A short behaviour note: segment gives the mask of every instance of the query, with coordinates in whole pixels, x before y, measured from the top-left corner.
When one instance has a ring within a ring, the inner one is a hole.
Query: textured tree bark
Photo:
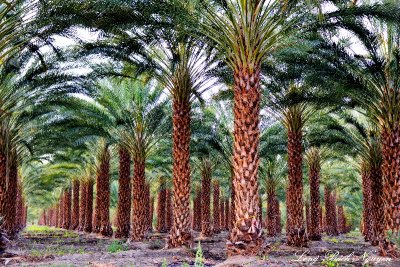
[[[15,224],[16,218],[16,213],[17,209],[16,204],[17,197],[18,181],[18,167],[17,162],[12,161],[10,165],[10,169],[8,177],[8,187],[7,185],[5,204],[5,208],[3,209],[4,215],[4,222],[1,228],[6,232],[8,237],[12,239],[14,238],[18,231],[16,223]]]
[[[0,216],[5,216],[6,197],[7,185],[7,159],[5,153],[1,151],[0,154]]]
[[[339,205],[337,208],[338,224],[338,230],[339,234],[344,234],[346,231],[346,222],[344,214],[344,210],[343,206]]]
[[[383,129],[382,134],[381,142],[383,161],[382,167],[383,181],[384,179],[383,195],[385,211],[385,216],[386,230],[393,230],[394,232],[398,232],[400,228],[400,221],[399,217],[400,211],[400,140],[400,127],[399,123],[397,123],[391,130]]]
[[[173,205],[172,196],[172,192],[170,189],[166,189],[166,225],[167,231],[170,231],[171,227],[172,229],[173,219]]]
[[[216,180],[214,180],[213,185],[213,229],[214,233],[220,233],[220,213],[219,200],[220,202],[219,193],[219,182]]]
[[[220,199],[220,227],[221,231],[225,230],[225,205],[224,207],[225,202],[222,196]]]
[[[267,213],[266,222],[267,234],[268,236],[273,237],[277,236],[278,226],[278,215],[278,210],[276,210],[280,208],[275,205],[277,204],[275,200],[276,196],[275,189],[271,188],[271,189],[267,191]]]
[[[117,230],[115,236],[117,238],[129,238],[130,227],[131,199],[131,192],[130,163],[130,156],[128,151],[124,148],[120,147],[119,152],[119,187],[118,198],[117,221]]]
[[[280,210],[279,201],[276,195],[274,199],[274,204],[276,208],[276,215],[277,213],[276,217],[277,225],[276,223],[277,231],[276,229],[277,235],[280,235],[282,232],[281,214]]]
[[[62,210],[63,209],[62,202],[62,197],[61,195],[59,202],[57,206],[58,210],[57,215],[57,223],[56,227],[59,228],[61,228],[62,224],[63,213]]]
[[[190,142],[190,113],[191,109],[190,102],[185,100],[179,100],[175,98],[173,101],[173,187],[174,196],[173,199],[173,224],[170,232],[170,236],[167,244],[169,248],[184,246],[191,246],[192,240],[190,217],[190,152],[189,148]]]
[[[64,219],[63,223],[62,228],[67,229],[69,229],[71,224],[71,189],[67,189],[64,193]]]
[[[155,201],[154,197],[151,197],[150,200],[150,206],[149,223],[149,231],[152,232],[153,230],[153,224],[154,208],[154,201]]]
[[[100,212],[100,235],[108,237],[112,236],[113,232],[110,222],[109,212],[110,200],[110,156],[109,152],[107,148],[105,148],[104,157],[102,157],[102,161],[98,170],[97,178],[99,176],[100,186],[101,190],[98,192],[99,196],[99,200],[98,204],[99,208],[97,211]],[[96,205],[97,207],[97,202]]]
[[[229,202],[229,198],[225,199],[225,227],[226,230],[229,230],[231,217]]]
[[[18,231],[22,230],[23,228],[22,222],[23,210],[23,204],[22,193],[23,195],[22,189],[22,185],[20,181],[18,181],[17,191],[17,195],[16,212],[16,227]]]
[[[79,190],[80,186],[80,182],[78,180],[74,180],[73,183],[73,194],[72,213],[71,224],[70,229],[75,230],[78,228],[79,224],[79,195],[80,191]]]
[[[311,212],[309,215],[309,222],[307,219],[307,231],[309,239],[316,241],[321,240],[321,230],[320,223],[321,215],[320,194],[319,192],[320,184],[321,158],[320,149],[313,147],[307,151],[306,158],[307,163],[309,171],[310,197]]]
[[[371,179],[370,172],[369,168],[364,165],[363,165],[361,170],[362,178],[362,182],[363,204],[363,231],[362,233],[366,242],[370,241],[372,238],[373,228],[372,222],[371,208],[372,210],[371,195]]]
[[[60,205],[58,202],[56,205],[56,216],[55,227],[58,228],[61,226],[59,224],[60,220],[60,215],[61,217],[60,212]]]
[[[196,231],[201,231],[202,213],[202,203],[201,199],[202,193],[200,187],[196,188],[196,194],[194,202],[193,219],[194,224],[193,229]]]
[[[310,206],[307,202],[305,205],[305,214],[306,222],[307,236],[310,228],[310,215],[311,217],[310,212]]]
[[[327,235],[332,236],[337,236],[338,234],[337,224],[336,205],[336,198],[335,193],[331,192],[329,188],[325,187],[324,192],[325,201],[326,219],[326,231]]]
[[[162,176],[159,181],[159,188],[157,204],[157,231],[161,233],[163,233],[167,232],[166,221],[166,185],[165,180]]]
[[[80,194],[79,213],[79,222],[78,231],[84,231],[85,224],[86,220],[86,214],[87,194],[87,190],[88,182],[86,181],[84,182],[82,182],[80,186]]]
[[[258,65],[251,69],[249,66],[236,70],[234,74],[234,138],[233,161],[233,184],[234,200],[232,209],[234,214],[233,219],[233,227],[230,232],[230,241],[228,244],[228,255],[253,255],[258,253],[263,243],[262,230],[262,226],[257,216],[259,207],[258,177],[260,132],[259,129],[260,105],[260,68]]]
[[[232,170],[231,187],[231,196],[230,207],[230,211],[228,219],[228,229],[226,230],[232,230],[234,225],[235,213],[235,194],[233,181],[234,181],[233,175],[233,171]]]
[[[132,225],[131,229],[130,240],[135,241],[141,241],[145,238],[146,230],[147,230],[146,207],[145,203],[144,203],[146,195],[145,188],[145,164],[144,159],[136,158],[134,160],[134,177],[132,185],[132,195],[133,199],[132,210]]]
[[[93,215],[93,190],[94,184],[93,180],[89,180],[87,183],[86,193],[85,220],[84,231],[90,233],[93,231],[92,219]]]
[[[398,121],[388,128],[382,127],[381,140],[381,147],[383,160],[382,164],[383,186],[384,219],[385,230],[391,230],[396,233],[398,233],[400,228],[400,204],[399,206],[400,200],[400,124]],[[390,241],[384,237],[383,238],[379,245],[380,249],[379,250],[380,255],[384,256],[399,257],[400,253],[396,250],[396,246]],[[381,229],[377,229],[378,233]],[[398,99],[396,99],[397,103]]]
[[[287,233],[288,245],[299,247],[306,246],[307,244],[307,237],[304,225],[303,214],[303,185],[302,180],[303,176],[302,171],[302,163],[303,159],[302,150],[302,133],[295,133],[288,130],[288,169],[289,183],[287,191]]]
[[[204,237],[208,237],[212,236],[213,230],[212,232],[210,213],[211,181],[211,166],[207,159],[206,167],[205,165],[202,170],[202,176],[201,207],[201,235]]]
[[[150,185],[147,183],[145,183],[145,199],[144,197],[145,204],[144,202],[145,208],[145,233],[149,232],[150,230],[150,226],[149,228],[150,223],[150,219],[149,221],[150,215]]]
[[[61,228],[63,227],[65,217],[64,212],[64,205],[65,197],[64,190],[61,194],[60,199],[60,207],[59,205],[60,213],[59,211],[60,216],[59,223],[58,227]]]
[[[325,232],[325,220],[324,215],[322,210],[322,206],[320,206],[319,209],[319,225],[320,233],[323,234],[321,233]]]
[[[370,214],[371,218],[371,244],[374,246],[378,246],[380,241],[382,241],[385,237],[385,227],[384,223],[385,219],[385,210],[381,208],[384,207],[383,188],[382,169],[378,167],[376,168],[371,168],[370,173],[371,191],[370,198],[371,210]]]
[[[321,240],[321,232],[319,224],[320,220],[320,196],[319,192],[320,180],[320,166],[319,162],[315,166],[310,166],[309,173],[310,195],[311,212],[310,217],[310,223],[309,228],[307,228],[309,235],[309,240],[317,241]]]
[[[101,210],[100,212],[101,206],[101,198],[103,193],[102,192],[102,183],[100,175],[97,175],[96,180],[96,202],[94,210],[93,219],[91,219],[92,223],[92,232],[94,233],[98,233],[100,232],[101,224]]]

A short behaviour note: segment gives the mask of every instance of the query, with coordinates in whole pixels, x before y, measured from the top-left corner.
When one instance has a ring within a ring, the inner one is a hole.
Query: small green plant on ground
[[[335,244],[339,243],[339,240],[336,238],[326,238],[326,242],[328,242],[335,243]]]
[[[126,244],[119,240],[115,240],[107,247],[107,251],[110,253],[115,253],[128,250],[128,246]]]
[[[198,247],[196,253],[195,263],[194,266],[197,267],[204,267],[204,263],[203,254],[200,242],[199,240]]]
[[[165,258],[164,257],[161,267],[167,267],[167,262]]]
[[[323,265],[321,266],[330,267],[335,267],[339,266],[339,264],[334,254],[329,254],[329,256],[328,254],[324,260],[323,260],[321,264]]]

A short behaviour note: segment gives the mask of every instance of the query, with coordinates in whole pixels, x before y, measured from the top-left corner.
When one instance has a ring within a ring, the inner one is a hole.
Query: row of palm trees
[[[4,159],[1,189],[16,183],[15,170],[20,164],[17,159],[21,150],[16,144],[30,143],[35,150],[35,158],[50,159],[53,163],[65,155],[66,147],[86,155],[83,167],[75,163],[74,169],[91,181],[96,180],[96,208],[94,229],[107,236],[112,233],[109,219],[110,185],[110,145],[119,145],[121,165],[120,197],[126,203],[121,207],[126,213],[119,219],[123,236],[128,229],[127,210],[132,209],[132,227],[130,235],[133,240],[143,240],[148,229],[146,206],[146,170],[156,169],[148,164],[161,153],[172,153],[171,169],[173,189],[172,222],[168,243],[169,248],[191,244],[190,200],[192,164],[198,165],[203,180],[201,196],[209,202],[211,184],[210,163],[218,156],[229,179],[231,199],[230,211],[232,221],[228,246],[228,254],[255,254],[263,245],[262,224],[260,218],[260,162],[265,159],[274,162],[276,155],[264,147],[271,143],[276,150],[287,147],[287,164],[288,182],[286,194],[287,226],[286,236],[290,245],[305,246],[309,238],[319,240],[320,233],[315,225],[321,214],[310,212],[310,230],[306,230],[304,216],[303,169],[304,147],[311,147],[306,156],[310,177],[310,205],[319,212],[319,176],[318,155],[311,148],[324,142],[324,136],[314,140],[308,136],[314,116],[328,113],[341,123],[347,122],[340,109],[362,114],[376,132],[376,143],[382,154],[375,154],[368,135],[359,140],[345,129],[331,146],[341,143],[357,143],[353,150],[341,154],[361,158],[365,183],[365,197],[365,207],[373,207],[365,225],[373,225],[372,244],[387,243],[384,229],[398,230],[397,197],[399,124],[398,89],[398,4],[388,1],[369,5],[352,1],[318,1],[316,9],[302,1],[268,1],[260,0],[209,2],[199,4],[195,1],[148,1],[132,5],[91,0],[87,3],[76,1],[39,3],[33,21],[37,29],[47,22],[45,38],[55,33],[79,39],[73,50],[62,51],[63,57],[56,57],[58,49],[43,57],[44,52],[37,47],[27,45],[26,55],[11,59],[24,62],[29,55],[36,57],[34,66],[22,65],[17,77],[22,80],[4,88],[18,103],[12,111],[4,113],[2,124],[6,135],[1,139]],[[204,130],[212,134],[205,136],[203,130],[191,132],[191,126],[197,130],[197,100],[209,87],[228,88],[217,97],[233,104],[222,105],[232,109],[233,119],[227,131],[217,123]],[[263,112],[275,115],[287,131],[286,142],[272,142],[264,132]],[[361,42],[367,53],[360,55],[350,51],[348,45],[331,37],[341,29],[345,29]],[[95,41],[80,39],[76,26],[101,33]],[[208,146],[217,148],[217,152],[191,151],[191,143],[199,143],[209,137]],[[279,212],[273,190],[269,189],[270,208],[271,218]],[[64,71],[73,68],[74,64],[91,68],[88,74],[71,74]],[[71,176],[72,170],[63,166],[64,173],[47,173],[55,180]],[[127,184],[128,157],[133,161],[133,182],[130,188]],[[109,60],[106,64],[87,63],[93,54]],[[211,234],[210,219],[201,224],[203,235]],[[325,203],[335,202],[335,196],[328,187]],[[23,137],[26,129],[33,129],[34,136]],[[50,149],[45,146],[52,140],[60,141]],[[75,155],[61,162],[76,161],[80,157]],[[202,209],[205,218],[209,219],[210,209]],[[118,76],[118,86],[107,76]],[[12,189],[7,200],[13,199],[17,194]],[[75,95],[84,92],[91,100]],[[334,5],[335,9],[325,8],[326,2]],[[9,140],[20,140],[10,147]],[[127,201],[130,189],[133,202]],[[226,136],[219,136],[215,129],[219,130]],[[28,116],[20,113],[28,108]],[[65,65],[56,63],[65,59]],[[68,193],[63,202],[69,202]],[[11,138],[16,131],[18,138]],[[27,91],[32,98],[26,99]],[[5,196],[0,202],[7,203]],[[379,223],[384,216],[385,224]],[[61,138],[60,132],[68,138]],[[197,162],[190,162],[194,156]],[[1,99],[9,99],[7,94]]]

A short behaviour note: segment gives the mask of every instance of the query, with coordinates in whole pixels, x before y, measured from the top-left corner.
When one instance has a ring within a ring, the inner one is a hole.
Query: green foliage
[[[111,244],[107,246],[107,252],[111,253],[115,253],[128,250],[129,249],[127,244],[122,242],[123,241],[117,240],[113,240]]]
[[[195,262],[194,266],[197,267],[204,267],[204,261],[203,254],[201,246],[200,241],[198,242],[198,246],[197,248]]]

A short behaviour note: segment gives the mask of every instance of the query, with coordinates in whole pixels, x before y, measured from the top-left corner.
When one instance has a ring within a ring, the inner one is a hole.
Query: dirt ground
[[[223,232],[209,239],[200,240],[203,257],[197,257],[197,263],[203,258],[204,265],[196,264],[196,255],[198,244],[198,233],[195,233],[196,241],[192,248],[164,250],[166,235],[152,234],[146,242],[126,244],[126,240],[121,241],[113,239],[102,238],[93,234],[87,234],[46,227],[32,226],[22,233],[20,237],[11,243],[6,255],[1,259],[2,263],[8,266],[57,266],[61,267],[72,266],[184,266],[316,266],[400,266],[400,261],[378,257],[376,253],[376,247],[372,247],[363,241],[358,231],[337,237],[324,237],[322,241],[310,242],[309,248],[296,249],[286,246],[284,236],[277,238],[265,238],[269,248],[265,256],[255,257],[232,257],[227,259],[225,251],[225,244],[228,232]]]

